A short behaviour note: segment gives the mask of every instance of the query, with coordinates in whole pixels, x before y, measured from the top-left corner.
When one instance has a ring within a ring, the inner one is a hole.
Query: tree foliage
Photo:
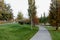
[[[58,30],[58,28],[60,25],[60,5],[58,0],[56,0],[56,4],[54,4],[55,6],[54,8],[53,3],[51,4],[49,16],[49,22],[52,26],[56,27],[56,30]]]
[[[22,20],[23,19],[23,15],[20,11],[19,13],[18,11],[17,20]]]
[[[37,20],[38,20],[36,16],[36,11],[35,0],[28,0],[29,6],[29,7],[28,11],[31,24],[35,25],[36,23],[37,25]],[[34,21],[35,21],[35,22],[34,23]]]
[[[13,19],[13,15],[12,10],[9,4],[1,3],[5,5],[0,5],[1,9],[0,10],[0,20],[4,20],[8,21],[12,19]]]
[[[48,21],[48,16],[46,17],[41,15],[40,20],[39,18],[40,22],[41,23],[42,23],[46,24]]]
[[[39,24],[39,20],[36,15],[33,19],[33,23],[38,24]]]

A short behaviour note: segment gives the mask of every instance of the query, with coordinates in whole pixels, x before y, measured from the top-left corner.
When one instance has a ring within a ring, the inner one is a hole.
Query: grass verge
[[[0,40],[28,40],[38,31],[38,27],[33,27],[32,31],[30,25],[25,25],[13,24],[6,24],[4,25],[0,25]]]
[[[51,35],[52,39],[53,40],[60,40],[60,29],[57,31],[56,32],[54,27],[46,27],[49,31]]]

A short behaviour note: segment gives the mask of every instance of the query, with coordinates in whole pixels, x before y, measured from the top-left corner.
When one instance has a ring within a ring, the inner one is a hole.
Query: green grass
[[[52,40],[60,40],[60,29],[57,31],[56,32],[54,27],[46,27],[49,31],[52,37]]]
[[[30,25],[25,25],[13,24],[6,24],[4,25],[0,25],[0,40],[28,40],[38,31],[38,27],[33,27],[33,29],[32,31]]]

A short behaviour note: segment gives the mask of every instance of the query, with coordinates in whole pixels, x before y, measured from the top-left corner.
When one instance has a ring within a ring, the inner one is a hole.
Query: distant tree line
[[[41,14],[41,17],[39,19],[40,24],[43,23],[44,24],[48,23],[48,16],[45,16],[45,12],[43,17]]]

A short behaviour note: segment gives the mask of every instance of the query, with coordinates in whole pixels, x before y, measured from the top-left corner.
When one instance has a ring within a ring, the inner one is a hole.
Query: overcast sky
[[[27,12],[28,8],[28,0],[5,0],[5,4],[6,3],[10,4],[12,9],[13,9],[13,13],[16,19],[18,12],[22,12],[23,13],[25,18],[28,18],[28,10]],[[43,14],[45,12],[47,17],[48,13],[48,12],[51,0],[34,0],[36,1],[36,5],[37,9],[36,8],[37,12],[37,16],[40,17],[42,13]]]

